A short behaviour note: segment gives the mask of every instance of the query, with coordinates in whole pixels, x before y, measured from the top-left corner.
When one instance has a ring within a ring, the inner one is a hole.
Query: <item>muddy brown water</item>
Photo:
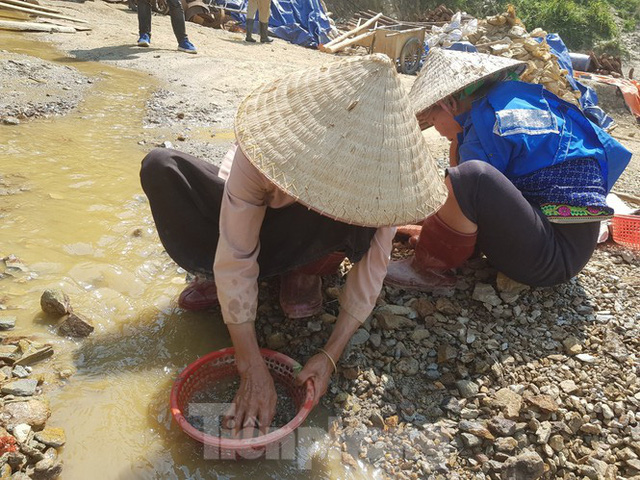
[[[16,335],[28,335],[53,345],[57,355],[33,370],[49,374],[48,396],[52,412],[48,425],[64,427],[68,442],[61,452],[64,479],[164,479],[255,478],[291,479],[304,478],[372,478],[370,472],[349,470],[341,465],[339,452],[323,453],[323,458],[308,462],[314,449],[310,437],[321,438],[329,423],[328,412],[317,407],[303,426],[309,430],[298,438],[297,460],[219,461],[206,459],[202,446],[185,435],[172,421],[168,406],[171,385],[181,369],[205,353],[230,345],[228,334],[218,313],[194,314],[178,310],[174,300],[184,285],[184,275],[162,251],[138,178],[139,164],[146,151],[136,142],[143,137],[142,124],[145,102],[156,86],[149,75],[96,63],[77,61],[30,37],[0,31],[1,48],[72,66],[93,80],[92,87],[78,109],[63,117],[28,121],[16,126],[0,126],[0,174],[22,191],[0,198],[0,258],[13,253],[23,261],[27,271],[0,280],[0,314],[17,317]],[[74,309],[92,319],[97,329],[87,340],[75,342],[55,336],[55,320],[42,316],[38,300],[45,288],[62,288],[70,297]],[[211,141],[230,141],[229,132],[219,132]],[[56,372],[72,376],[59,381]]]

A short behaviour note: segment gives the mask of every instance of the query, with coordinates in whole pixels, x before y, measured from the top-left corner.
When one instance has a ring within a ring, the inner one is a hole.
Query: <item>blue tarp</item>
[[[576,80],[573,75],[573,69],[569,51],[558,34],[547,34],[546,40],[550,47],[551,51],[557,58],[560,67],[568,71],[566,78],[574,90],[581,91],[580,106],[586,117],[605,130],[614,124],[614,120],[601,109],[598,105],[598,98],[594,89],[586,86]],[[457,42],[446,48],[454,50],[474,52],[478,50],[473,45],[468,42]],[[425,43],[426,50],[428,50],[427,44]],[[535,38],[539,41],[542,39]]]
[[[271,0],[270,18],[269,23],[271,33],[275,36],[295,44],[313,48],[317,48],[320,43],[326,43],[330,40],[327,35],[331,28],[329,20],[319,0]],[[248,0],[215,0],[215,5],[222,5],[235,9],[246,11]],[[246,15],[233,12],[226,12],[244,25],[246,21]],[[256,20],[253,30],[258,31],[258,23]]]
[[[598,98],[594,89],[586,86],[574,79],[571,59],[569,55],[569,51],[558,34],[547,34],[546,40],[550,47],[552,52],[558,59],[559,64],[561,68],[565,69],[569,72],[566,77],[573,88],[581,92],[580,104],[583,112],[591,121],[605,130],[613,125],[614,121],[607,113],[598,106]]]
[[[457,41],[459,42],[455,42],[446,49],[467,52],[476,52],[478,51],[476,47],[474,45],[467,41]]]

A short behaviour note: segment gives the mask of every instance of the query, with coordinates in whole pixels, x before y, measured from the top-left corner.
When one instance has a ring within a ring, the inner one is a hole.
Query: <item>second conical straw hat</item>
[[[428,149],[393,63],[385,55],[375,54],[362,57],[355,57],[295,73],[258,88],[243,100],[236,115],[235,127],[238,144],[250,161],[273,183],[301,203],[326,216],[348,223],[372,227],[398,225],[421,220],[436,211],[444,202],[447,192]]]
[[[449,50],[435,48],[430,50],[419,74],[411,89],[410,96],[413,102],[414,112],[418,114],[428,109],[441,100],[460,91],[474,83],[498,73],[513,71],[520,73],[528,66],[525,62],[487,54]]]

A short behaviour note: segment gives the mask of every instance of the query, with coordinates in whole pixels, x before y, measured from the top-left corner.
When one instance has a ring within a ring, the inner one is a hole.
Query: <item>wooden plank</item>
[[[393,24],[402,23],[397,20],[385,15],[384,14],[381,18],[382,22],[386,22],[389,24]],[[366,12],[370,15],[375,14],[375,12],[371,10],[367,10]]]
[[[92,27],[84,25],[69,25],[65,24],[60,20],[44,18],[40,19],[40,23],[59,26],[73,28],[78,32],[87,31],[92,31]]]
[[[75,33],[76,29],[72,27],[49,24],[29,22],[13,21],[8,21],[0,20],[0,30],[25,31],[32,31],[56,33]]]
[[[396,20],[390,17],[383,15],[379,20],[379,24],[386,25],[395,25],[400,24],[418,27],[422,27],[441,26],[445,25],[449,22],[439,21],[441,22],[420,22],[404,21]],[[356,12],[350,20],[345,23],[349,26],[357,25],[355,23],[361,19],[365,19],[370,17],[374,12],[370,10]]]
[[[382,15],[379,18],[379,22],[377,23],[384,25],[389,25],[396,24],[399,22],[392,20],[390,20],[389,17],[384,17],[386,16]],[[358,20],[366,20],[374,17],[372,16],[374,15],[366,14],[357,14],[353,17]]]
[[[67,16],[44,12],[38,11],[31,8],[27,8],[9,4],[2,1],[0,1],[0,8],[19,11],[23,12],[37,15],[45,17],[62,19],[82,23],[90,23],[86,21]]]
[[[356,28],[342,34],[337,37],[326,44],[320,46],[319,49],[324,52],[326,48],[336,44],[348,38],[365,29],[369,26],[376,22],[382,15],[382,13],[380,13],[375,16],[366,22]]]
[[[362,34],[353,38],[346,39],[339,43],[337,43],[328,47],[325,46],[325,52],[330,53],[335,53],[351,45],[370,37],[375,35],[375,31],[370,31]]]
[[[57,10],[39,5],[40,4],[34,4],[20,0],[3,0],[4,3],[8,3],[13,5],[40,10],[45,12],[54,13],[62,13],[58,10]]]

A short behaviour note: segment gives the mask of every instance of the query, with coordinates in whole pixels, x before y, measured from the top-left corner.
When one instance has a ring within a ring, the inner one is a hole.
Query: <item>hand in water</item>
[[[234,400],[235,407],[230,408],[225,415],[223,425],[229,425],[233,422],[233,433],[235,437],[250,438],[254,436],[257,427],[263,435],[267,433],[275,414],[276,408],[277,396],[273,379],[266,365],[262,361],[262,365],[248,370],[241,375],[240,386]]]
[[[326,393],[331,376],[334,371],[333,366],[325,354],[321,353],[311,357],[296,378],[296,383],[299,385],[303,385],[306,381],[310,380],[313,382],[315,391],[314,401],[313,405],[316,406],[322,396]]]

